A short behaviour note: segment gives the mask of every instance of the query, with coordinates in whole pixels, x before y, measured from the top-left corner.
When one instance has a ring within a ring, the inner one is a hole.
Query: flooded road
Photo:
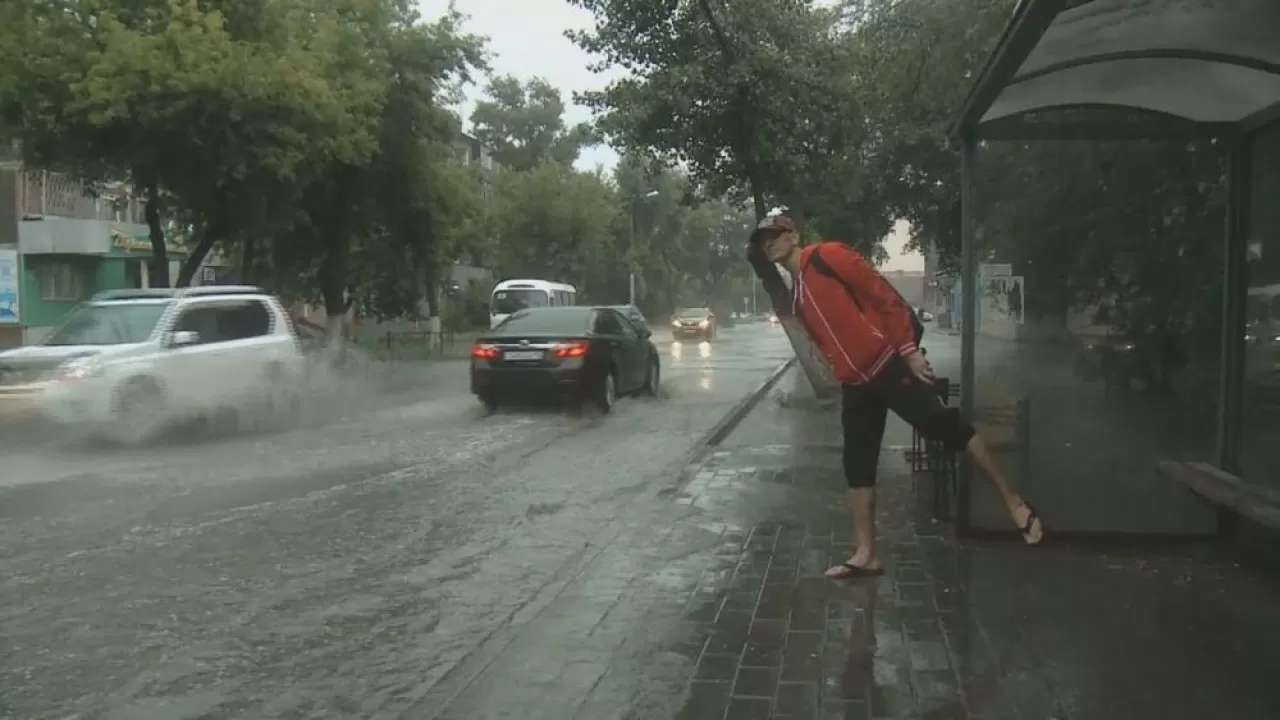
[[[659,343],[665,366],[661,398],[623,400],[607,418],[538,409],[485,416],[467,391],[466,364],[440,364],[419,397],[295,432],[123,451],[76,451],[47,446],[4,449],[0,486],[0,585],[5,601],[0,620],[7,651],[0,656],[0,718],[420,717],[423,699],[492,636],[515,623],[601,546],[634,500],[666,488],[697,440],[792,353],[781,329],[752,325],[726,330],[713,344]]]

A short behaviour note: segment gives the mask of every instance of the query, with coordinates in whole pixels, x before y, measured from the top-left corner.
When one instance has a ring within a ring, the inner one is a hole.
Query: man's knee
[[[846,469],[846,479],[848,487],[853,490],[874,488],[876,483],[876,474],[874,470],[870,471],[863,471],[851,472]]]
[[[941,443],[948,452],[957,452],[966,448],[975,433],[974,428],[960,417],[959,409],[947,407],[936,412],[930,413],[920,424],[917,428],[921,435],[927,439]]]

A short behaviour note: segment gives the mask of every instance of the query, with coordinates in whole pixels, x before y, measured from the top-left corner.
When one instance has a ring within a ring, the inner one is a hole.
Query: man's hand
[[[918,350],[904,357],[904,358],[913,375],[921,381],[927,383],[932,383],[935,377],[931,365],[922,353]]]

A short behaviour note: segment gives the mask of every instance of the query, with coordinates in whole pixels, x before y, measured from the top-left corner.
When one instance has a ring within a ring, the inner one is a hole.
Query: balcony
[[[123,183],[110,183],[98,194],[84,183],[61,173],[37,170],[21,170],[18,174],[18,209],[20,219],[58,218],[140,224],[145,224],[143,202],[130,197],[128,186]]]

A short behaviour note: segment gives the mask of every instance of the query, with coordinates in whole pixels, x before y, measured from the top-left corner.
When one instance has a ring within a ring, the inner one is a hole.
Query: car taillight
[[[586,354],[588,347],[588,343],[581,341],[563,343],[556,346],[553,351],[553,356],[557,358],[566,358],[581,357]]]
[[[472,355],[474,358],[485,359],[497,359],[499,355],[497,348],[493,345],[489,344],[477,343],[473,348]]]

